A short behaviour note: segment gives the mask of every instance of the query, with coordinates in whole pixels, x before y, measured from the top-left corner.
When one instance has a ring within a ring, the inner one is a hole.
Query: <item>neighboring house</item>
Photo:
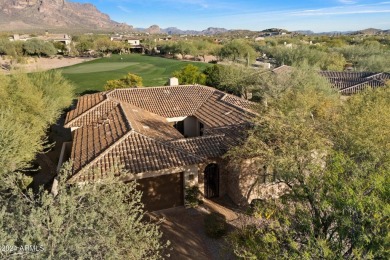
[[[113,35],[115,36],[111,36],[110,39],[112,41],[122,41],[123,35]]]
[[[334,89],[340,92],[340,94],[346,96],[358,93],[368,88],[373,88],[384,87],[390,79],[390,73],[386,73],[384,72],[380,73],[366,72],[351,72],[343,71],[345,72],[324,71],[320,71],[319,74],[327,79]],[[282,74],[291,73],[294,67],[283,65],[272,70],[276,74]]]
[[[341,72],[321,71],[320,74],[321,75],[328,79],[332,86],[336,89],[343,95],[350,95],[355,94],[364,90],[368,88],[376,88],[385,86],[386,82],[390,80],[390,73],[384,73],[362,72]]]
[[[286,65],[282,65],[278,67],[277,67],[272,70],[272,72],[278,75],[281,75],[291,73],[293,71],[293,67]]]
[[[158,41],[171,41],[172,40],[172,36],[168,36],[166,37],[158,38]]]
[[[71,37],[67,34],[48,34],[48,33],[43,36],[39,36],[35,38],[37,38],[45,41],[56,42],[60,42],[66,45],[70,45],[70,44],[72,41]]]
[[[24,35],[14,34],[13,36],[9,37],[9,41],[26,41],[31,39],[34,37],[30,37],[32,36],[26,34]]]
[[[35,36],[33,37],[29,35],[23,35],[15,34],[11,37],[8,39],[11,41],[25,41],[33,39],[38,39],[49,42],[61,42],[66,45],[69,45],[72,41],[71,37],[67,34],[52,34],[46,33],[45,35],[39,36]]]
[[[130,46],[130,48],[132,51],[133,52],[143,53],[145,52],[144,48],[141,44],[139,39],[131,38],[127,38],[126,41]]]
[[[227,194],[238,203],[246,199],[244,195],[247,191],[239,191],[238,175],[233,175],[233,170],[226,167],[226,160],[221,158],[231,146],[237,145],[245,138],[251,119],[255,114],[251,110],[253,103],[206,86],[193,85],[189,86],[174,86],[139,88],[119,89],[80,97],[75,108],[67,114],[65,127],[72,129],[73,142],[64,144],[59,164],[68,159],[73,160],[72,173],[67,183],[85,183],[98,181],[105,178],[108,171],[118,169],[121,165],[128,173],[116,177],[123,181],[137,180],[140,184],[139,189],[143,190],[143,200],[148,210],[155,210],[183,205],[186,187],[197,185],[206,198],[218,197]]]
[[[127,39],[127,43],[128,43],[132,46],[140,46],[140,40],[138,39]]]
[[[144,53],[144,49],[140,42],[140,39],[136,38],[131,37],[133,36],[119,35],[115,35],[110,37],[111,41],[124,42],[128,43],[130,45],[129,49],[133,52],[135,52]]]
[[[263,41],[266,39],[263,37],[256,37],[255,39],[256,43],[258,41]]]

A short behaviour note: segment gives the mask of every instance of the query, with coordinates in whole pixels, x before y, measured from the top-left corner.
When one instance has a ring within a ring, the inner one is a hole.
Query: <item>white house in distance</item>
[[[72,37],[67,34],[50,34],[47,32],[46,31],[45,35],[37,36],[32,37],[32,36],[26,34],[24,35],[15,34],[11,37],[8,39],[11,41],[26,41],[32,39],[38,39],[49,42],[60,42],[66,45],[69,45],[72,41]]]
[[[128,41],[126,42],[133,46],[139,46],[140,44],[140,40],[138,39],[129,39],[125,40]]]

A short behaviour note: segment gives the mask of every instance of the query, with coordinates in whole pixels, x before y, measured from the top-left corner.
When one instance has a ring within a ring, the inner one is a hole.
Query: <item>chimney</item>
[[[175,86],[179,85],[179,83],[178,78],[174,77],[173,77],[169,79],[169,86]]]

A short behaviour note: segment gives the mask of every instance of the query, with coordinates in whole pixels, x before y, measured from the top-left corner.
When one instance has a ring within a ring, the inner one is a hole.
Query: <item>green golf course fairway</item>
[[[63,68],[60,69],[65,77],[74,83],[76,87],[76,93],[78,94],[104,90],[105,83],[109,80],[118,79],[124,76],[128,73],[132,73],[142,77],[144,86],[161,86],[165,84],[174,71],[179,70],[189,64],[192,64],[198,67],[202,70],[212,65],[206,63],[182,61],[138,54],[131,54],[127,55],[112,55],[111,57],[103,58]]]

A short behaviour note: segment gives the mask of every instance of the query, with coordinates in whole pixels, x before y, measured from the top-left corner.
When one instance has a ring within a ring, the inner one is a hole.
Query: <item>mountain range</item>
[[[228,30],[224,28],[220,28],[210,27],[204,30],[199,31],[195,30],[182,30],[176,27],[171,27],[163,29],[157,25],[153,25],[148,28],[138,28],[134,29],[133,26],[113,21],[108,15],[101,12],[92,4],[85,4],[73,2],[69,2],[65,0],[0,0],[0,31],[16,32],[25,31],[50,30],[80,31],[87,32],[95,31],[118,32],[135,32],[135,31],[153,34],[186,35],[208,35],[225,34],[244,35],[262,33],[246,30]],[[342,34],[364,34],[368,35],[383,34],[389,34],[390,30],[382,30],[370,28],[365,30],[353,32],[336,32],[314,33],[311,31],[295,31],[295,33],[304,34],[325,34],[329,35]],[[288,31],[272,28],[261,32],[267,32],[270,30],[274,30],[287,32]]]
[[[176,27],[170,27],[163,29],[161,28],[157,25],[153,25],[148,28],[137,28],[135,29],[141,32],[146,32],[152,34],[156,34],[160,33],[172,35],[212,35],[224,33],[230,31],[224,28],[220,28],[210,27],[206,29],[201,31],[193,30],[182,30]]]
[[[132,31],[133,27],[123,23],[119,23],[111,20],[109,16],[100,12],[93,4],[84,4],[72,2],[68,2],[65,0],[0,0],[0,31],[14,31],[59,29],[87,31],[100,30],[111,30]]]

